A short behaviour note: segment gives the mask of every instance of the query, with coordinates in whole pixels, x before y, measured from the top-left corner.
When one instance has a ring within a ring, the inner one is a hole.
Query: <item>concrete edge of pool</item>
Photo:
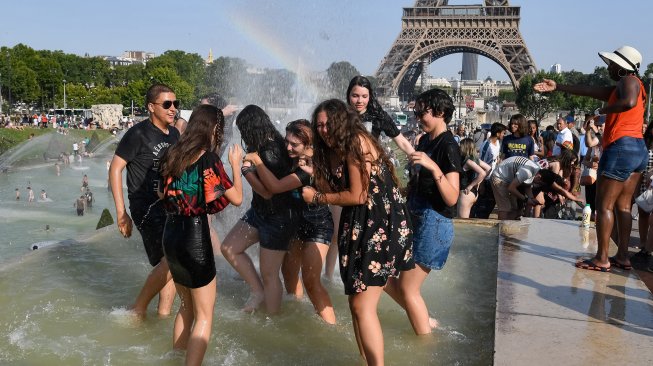
[[[595,228],[583,229],[574,221],[524,218],[520,221],[505,221],[457,220],[475,225],[499,225],[499,244],[497,282],[497,305],[495,319],[495,365],[521,365],[525,364],[544,365],[631,364],[636,365],[653,364],[653,296],[634,271],[626,271],[613,267],[610,273],[577,269],[574,264],[578,258],[593,256],[596,250]],[[616,246],[611,244],[611,256],[616,250]]]

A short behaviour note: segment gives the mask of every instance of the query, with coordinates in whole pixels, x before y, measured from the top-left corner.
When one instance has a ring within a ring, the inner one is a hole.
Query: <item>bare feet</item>
[[[431,330],[436,329],[439,325],[439,323],[435,318],[429,317],[429,323]]]
[[[251,293],[242,310],[244,312],[252,313],[253,312],[257,309],[264,300],[264,295],[261,291],[261,293]]]

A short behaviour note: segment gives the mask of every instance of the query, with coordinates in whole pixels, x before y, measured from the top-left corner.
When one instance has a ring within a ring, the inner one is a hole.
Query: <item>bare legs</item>
[[[169,269],[167,261],[164,257],[151,271],[148,276],[131,309],[138,315],[143,316],[146,314],[148,305],[158,292],[159,295],[158,310],[159,315],[165,316],[170,314],[175,295],[175,289]]]
[[[302,287],[299,275],[301,269],[302,255],[302,242],[297,239],[293,239],[290,244],[289,252],[285,256],[282,266],[282,272],[285,288],[287,293],[294,296],[297,300],[303,298],[303,287]]]
[[[242,311],[253,312],[260,304],[263,300],[264,295],[263,284],[258,275],[251,259],[245,250],[259,240],[258,235],[258,231],[242,221],[238,221],[225,238],[220,249],[224,257],[246,282],[250,288],[250,297]]]
[[[287,251],[273,250],[260,248],[260,269],[263,282],[264,299],[266,307],[266,311],[271,314],[279,313],[281,303],[283,290],[281,280],[279,276],[279,272]]]
[[[221,244],[217,232],[214,227],[213,222],[216,218],[213,214],[208,214],[207,216],[209,229],[210,231],[210,235],[212,246],[212,248],[214,255],[219,255],[221,254],[221,250],[220,248]]]
[[[352,320],[357,342],[361,356],[366,360],[367,365],[384,365],[384,343],[381,325],[377,313],[377,306],[384,288],[377,286],[369,286],[366,291],[353,295],[349,295],[349,305],[352,316]]]
[[[428,310],[421,293],[421,287],[431,270],[416,263],[415,268],[407,271],[402,271],[399,278],[389,278],[385,290],[406,312],[409,319],[414,330],[417,335],[431,334],[433,328],[437,327],[437,321],[429,317]]]
[[[466,194],[461,190],[459,194],[458,205],[458,217],[463,218],[469,218],[471,209],[477,198],[476,194],[471,192]]]
[[[618,235],[616,260],[620,263],[629,265],[630,261],[628,255],[628,245],[632,226],[631,207],[631,201],[633,193],[640,179],[641,173],[632,173],[626,181],[622,182],[602,176],[598,177],[596,199],[597,213],[596,222],[598,245],[598,249],[593,261],[597,266],[606,267],[610,266],[608,256],[608,252],[611,233],[616,220]]]
[[[330,246],[320,243],[308,242],[304,244],[302,252],[302,277],[308,296],[312,303],[318,315],[328,324],[336,324],[336,318],[329,294],[322,284],[321,279],[321,274],[324,261]]]
[[[216,280],[214,277],[211,282],[205,286],[193,290],[179,284],[175,284],[181,299],[181,304],[175,320],[173,334],[173,347],[176,349],[186,349],[185,365],[201,365],[205,353],[207,348],[211,333],[212,321],[216,296]]]
[[[331,242],[332,244],[329,248],[326,256],[325,267],[324,272],[325,278],[331,280],[333,277],[334,272],[338,259],[338,245],[339,225],[342,208],[343,207],[330,205],[329,208],[331,211],[334,223],[334,231]]]

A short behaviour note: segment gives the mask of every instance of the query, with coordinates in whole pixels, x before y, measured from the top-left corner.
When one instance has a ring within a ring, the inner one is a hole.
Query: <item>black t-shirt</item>
[[[180,135],[177,129],[171,126],[167,127],[170,133],[166,134],[154,125],[151,121],[148,119],[138,123],[128,130],[118,144],[115,154],[126,161],[128,194],[130,209],[145,209],[158,199],[157,193],[162,183],[162,178],[159,172],[159,164],[168,147],[178,141]]]
[[[547,169],[541,169],[538,173],[541,177],[541,183],[536,186],[534,185],[532,189],[535,196],[541,192],[550,193],[558,193],[552,188],[553,183],[557,183],[560,187],[564,187],[564,179],[559,175]]]
[[[372,129],[371,134],[378,139],[382,131],[386,136],[392,138],[398,136],[400,132],[396,125],[393,121],[391,117],[384,111],[372,111],[368,108],[361,116],[363,123],[370,122],[372,123]]]
[[[287,152],[277,143],[273,141],[268,141],[258,152],[264,165],[274,174],[276,178],[280,179],[290,174],[292,167],[292,160],[288,156]],[[297,200],[293,196],[293,191],[289,191],[273,195],[268,201],[253,190],[252,207],[260,216],[267,216],[282,213],[283,211],[297,206]]]
[[[461,157],[460,149],[451,132],[445,131],[430,142],[429,135],[423,135],[420,140],[416,150],[424,152],[439,166],[444,175],[451,172],[462,172]],[[452,218],[456,215],[456,206],[447,206],[444,201],[438,188],[432,173],[430,170],[419,167],[416,174],[411,179],[411,184],[410,195],[414,194],[418,197],[431,203],[433,209],[445,217]]]

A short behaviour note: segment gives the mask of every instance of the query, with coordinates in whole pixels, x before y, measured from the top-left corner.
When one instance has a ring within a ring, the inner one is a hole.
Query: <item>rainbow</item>
[[[225,17],[226,21],[245,38],[250,41],[258,47],[275,63],[280,67],[296,73],[301,73],[302,65],[296,51],[289,51],[290,47],[286,44],[273,32],[269,28],[265,28],[263,22],[258,22],[249,14],[238,12],[233,12]],[[310,83],[305,82],[299,74],[298,82],[300,90],[304,90],[316,96],[320,95],[318,88]]]

